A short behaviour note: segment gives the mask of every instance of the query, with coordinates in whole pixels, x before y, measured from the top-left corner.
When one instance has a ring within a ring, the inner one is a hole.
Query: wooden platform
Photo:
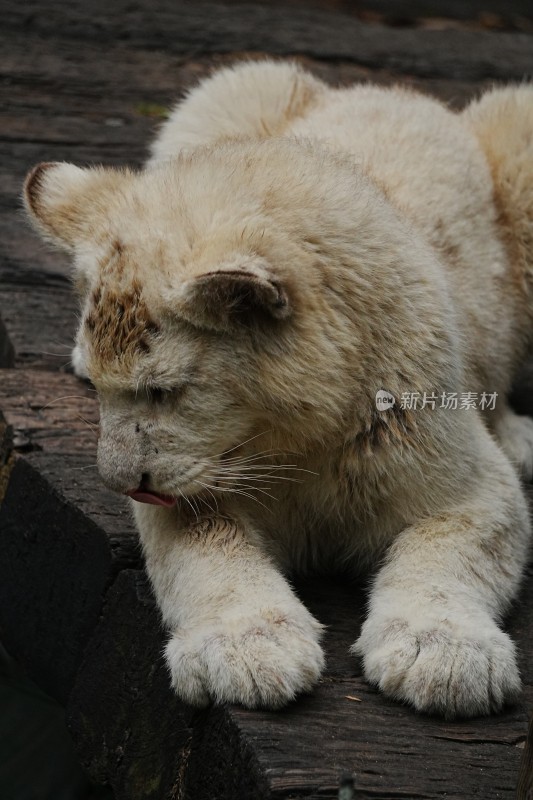
[[[39,160],[69,160],[77,163],[140,164],[160,115],[187,88],[216,65],[249,55],[295,55],[320,76],[333,83],[369,80],[415,84],[459,107],[485,85],[533,75],[533,35],[515,30],[395,28],[361,22],[346,2],[334,13],[335,2],[246,4],[135,0],[48,2],[3,3],[1,52],[3,101],[0,110],[0,503],[0,640],[42,688],[66,705],[71,732],[82,763],[97,781],[112,785],[117,800],[255,800],[336,798],[342,774],[353,775],[356,798],[491,800],[533,796],[533,740],[526,745],[528,718],[533,708],[533,568],[507,625],[518,643],[525,689],[518,706],[497,717],[453,724],[418,715],[369,689],[348,649],[357,636],[364,609],[363,588],[340,581],[300,584],[297,588],[315,615],[327,625],[328,671],[314,694],[275,714],[222,707],[197,714],[184,706],[171,693],[162,656],[164,638],[125,502],[101,486],[95,465],[98,410],[94,392],[67,372],[77,310],[63,257],[45,249],[24,223],[17,198],[25,172]],[[523,412],[533,411],[531,373],[516,401]]]

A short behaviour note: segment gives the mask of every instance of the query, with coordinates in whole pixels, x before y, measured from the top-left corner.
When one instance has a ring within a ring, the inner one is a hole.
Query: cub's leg
[[[324,659],[320,644],[321,626],[296,597],[286,581],[259,547],[252,543],[243,528],[223,518],[204,519],[180,531],[172,511],[135,504],[136,517],[146,557],[147,567],[164,620],[171,633],[166,649],[166,658],[175,690],[182,699],[194,705],[206,705],[209,701],[239,703],[249,707],[277,708],[284,705],[301,692],[311,689],[318,679],[323,668]]]
[[[442,714],[447,718],[475,716],[497,710],[517,696],[520,686],[514,646],[508,635],[500,629],[498,622],[516,592],[526,559],[529,525],[527,508],[515,473],[493,440],[487,435],[484,462],[475,483],[460,502],[451,503],[441,514],[426,518],[404,530],[390,549],[386,562],[376,577],[370,599],[369,614],[353,652],[362,656],[366,678],[393,698],[409,703],[419,710]]]
[[[162,127],[152,147],[151,165],[175,157],[183,150],[212,143],[226,138],[248,136],[264,138],[281,134],[290,122],[310,110],[326,89],[325,85],[293,63],[264,61],[250,62],[220,70],[205,80],[178,104]]]
[[[500,413],[494,425],[494,432],[503,450],[522,478],[530,482],[533,478],[533,419],[527,416],[518,415],[507,405]]]

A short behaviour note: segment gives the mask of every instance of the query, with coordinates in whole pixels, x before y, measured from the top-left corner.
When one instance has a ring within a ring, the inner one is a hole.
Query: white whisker
[[[223,488],[202,483],[203,487],[207,489],[212,489],[215,491],[219,491],[229,493],[238,494],[242,496],[245,496],[253,500],[266,509],[270,511],[270,509],[256,497],[243,490],[243,488],[249,488],[253,489],[254,487],[233,488],[231,489]]]
[[[245,480],[250,482],[252,481],[256,481],[260,483],[270,483],[268,476],[243,475],[239,473],[217,473],[211,477],[216,481],[220,480],[227,481],[238,480],[242,481]]]
[[[222,488],[223,491],[227,491],[231,492],[235,489],[239,490],[242,489],[259,492],[269,497],[274,500],[277,500],[277,498],[266,491],[262,488],[243,481],[233,481],[233,485],[231,488],[219,487],[216,488]]]
[[[180,495],[188,504],[192,510],[195,515],[197,522],[199,518],[197,510],[195,508],[188,497],[178,488],[177,490]]]
[[[233,452],[235,450],[264,435],[272,431],[268,430],[255,435],[231,448],[215,455],[213,458],[222,457],[227,453]]]
[[[71,399],[77,399],[86,400],[89,399],[81,395],[70,395],[68,396],[64,396],[56,398],[45,405],[39,409],[42,411],[55,403],[66,400]]]
[[[98,439],[98,435],[99,434],[94,431],[99,431],[99,424],[91,422],[87,420],[83,417],[81,415],[77,414],[77,418],[84,423],[95,436],[96,439]]]
[[[245,476],[270,477],[280,480],[297,480],[299,479],[276,474],[279,471],[305,473],[313,475],[318,475],[319,473],[304,468],[300,468],[294,465],[258,465],[241,468],[237,465],[231,468],[227,468],[224,464],[219,464],[213,470],[223,475],[237,474]]]
[[[260,454],[243,458],[225,459],[217,464],[217,469],[224,470],[228,468],[232,469],[249,470],[291,470],[309,473],[310,474],[319,475],[315,471],[300,467],[296,464],[283,464],[267,463],[263,464],[257,463],[263,456]],[[273,454],[272,452],[271,457],[284,455],[288,454]]]
[[[290,464],[284,464],[280,465],[268,464],[245,465],[241,466],[237,464],[235,465],[228,465],[220,464],[216,466],[221,470],[234,469],[242,472],[259,470],[264,471],[279,471],[284,470],[310,473],[311,474],[318,475],[318,473],[313,471]]]
[[[208,504],[206,499],[202,498],[203,501],[213,513],[218,513],[219,509],[218,510],[218,505],[217,498],[211,490],[206,484],[199,480],[195,479],[194,483],[197,483],[209,492],[209,493],[213,499],[215,504],[216,512],[215,511],[210,504]]]
[[[259,450],[247,456],[233,456],[226,461],[232,461],[232,459],[241,460],[246,460],[250,458],[256,458],[263,455],[275,457],[283,455],[287,456],[298,456],[302,455],[294,450],[286,450],[280,451],[274,450],[270,447],[265,450]],[[225,450],[222,454],[231,452],[231,450]],[[246,442],[241,445],[237,445],[237,447],[242,447]],[[233,450],[236,450],[234,446]]]
[[[223,453],[222,456],[224,463],[243,462],[254,461],[266,456],[270,456],[272,457],[281,455],[281,453],[277,453],[269,449],[261,451],[251,454],[247,456],[234,456],[230,458],[225,458]]]

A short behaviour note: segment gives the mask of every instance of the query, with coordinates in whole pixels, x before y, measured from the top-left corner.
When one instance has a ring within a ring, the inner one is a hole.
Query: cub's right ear
[[[90,195],[96,187],[104,182],[104,177],[108,171],[101,168],[90,168],[84,169],[68,163],[52,162],[38,164],[28,175],[24,183],[23,198],[25,207],[33,223],[44,237],[65,248],[71,250],[87,226],[90,210],[92,205]]]

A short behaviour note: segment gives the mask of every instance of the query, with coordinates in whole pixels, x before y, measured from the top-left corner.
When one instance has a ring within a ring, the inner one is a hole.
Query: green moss
[[[135,110],[139,114],[143,116],[161,118],[167,118],[171,110],[166,107],[155,103],[143,102],[137,105]]]

